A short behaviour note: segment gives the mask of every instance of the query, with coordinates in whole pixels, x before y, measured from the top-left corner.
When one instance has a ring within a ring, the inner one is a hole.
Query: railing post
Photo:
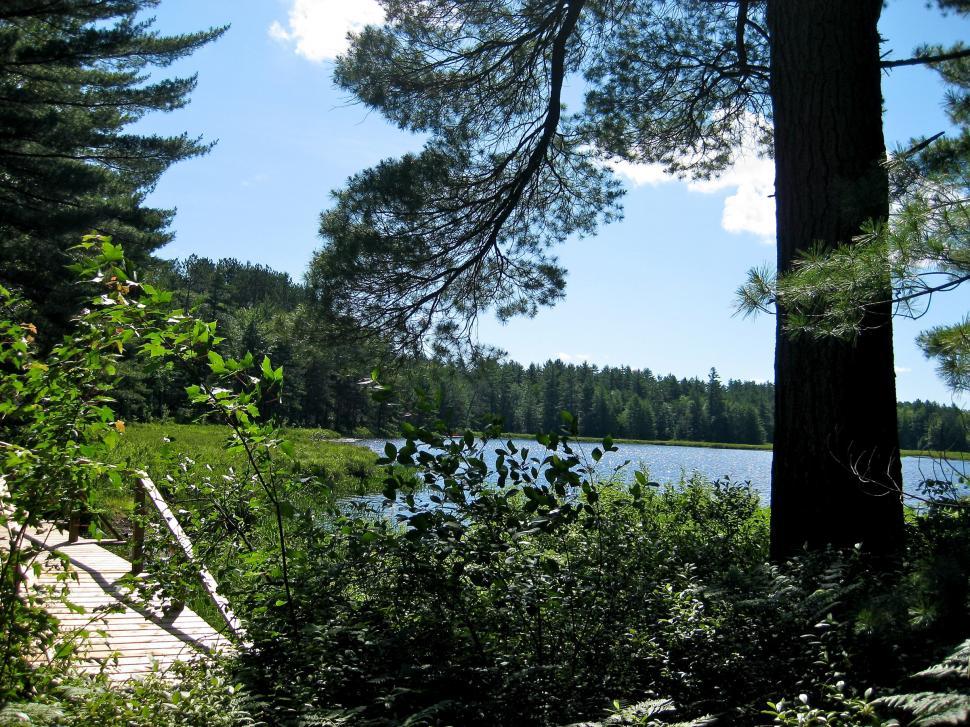
[[[131,575],[137,575],[142,572],[144,565],[144,552],[145,522],[147,514],[146,499],[146,493],[140,481],[136,479],[133,495],[134,504],[131,539]]]
[[[77,512],[73,512],[70,517],[68,527],[69,543],[74,543],[78,541],[80,532],[80,514]]]

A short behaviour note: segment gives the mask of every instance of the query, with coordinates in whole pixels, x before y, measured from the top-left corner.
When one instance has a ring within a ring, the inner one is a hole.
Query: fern
[[[0,709],[0,727],[21,727],[25,725],[35,725],[39,726],[59,724],[64,716],[64,712],[55,706],[37,703],[12,703]]]
[[[878,704],[896,713],[904,713],[914,719],[911,723],[912,727],[930,727],[941,725],[966,724],[970,719],[970,640],[966,640],[940,662],[914,675],[912,681],[914,685],[924,689],[888,696],[877,700]]]
[[[673,721],[679,716],[677,709],[672,700],[664,699],[650,699],[623,707],[618,701],[614,701],[613,713],[607,718],[601,721],[576,723],[567,727],[620,727],[624,725],[642,727],[702,727],[713,724],[714,718],[709,715],[686,721]]]
[[[970,638],[961,644],[941,662],[926,669],[916,674],[914,678],[925,678],[935,680],[945,680],[963,684],[963,686],[970,686]]]

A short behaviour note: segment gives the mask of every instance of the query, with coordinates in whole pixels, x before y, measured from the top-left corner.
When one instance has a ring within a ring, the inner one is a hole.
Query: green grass
[[[209,465],[218,473],[231,467],[244,472],[249,466],[244,453],[226,452],[227,429],[214,425],[153,423],[129,425],[114,453],[113,462],[146,470],[153,478],[161,480],[170,470],[177,455],[182,454],[201,464]],[[294,444],[294,464],[299,475],[317,477],[337,497],[381,491],[383,476],[376,464],[377,455],[367,448],[329,441],[338,435],[330,430],[314,429],[290,429],[284,435]],[[119,506],[124,506],[124,498],[112,493],[105,493],[104,498]]]
[[[181,455],[187,456],[198,464],[211,467],[216,477],[232,468],[238,472],[245,472],[250,468],[245,453],[226,452],[227,428],[214,425],[153,423],[129,425],[111,457],[112,463],[147,471],[158,483],[164,483],[166,475],[173,471]],[[329,441],[340,436],[335,432],[319,429],[291,429],[284,434],[294,446],[294,477],[317,477],[328,493],[336,497],[379,492],[383,486],[383,473],[376,463],[378,456],[367,448]],[[134,504],[130,487],[117,488],[105,483],[104,487],[90,494],[89,504],[125,537],[130,531]],[[219,613],[202,589],[195,584],[189,584],[188,606],[218,630],[223,626]],[[107,546],[123,558],[130,558],[130,544]],[[301,491],[292,496],[305,498],[306,493]]]

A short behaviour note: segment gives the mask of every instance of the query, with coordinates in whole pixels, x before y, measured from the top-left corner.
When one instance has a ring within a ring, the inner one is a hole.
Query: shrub
[[[543,437],[533,452],[469,435],[452,441],[431,430],[407,429],[403,447],[387,446],[389,517],[349,514],[308,524],[299,541],[301,567],[294,575],[298,633],[287,634],[280,610],[265,604],[264,617],[254,623],[255,648],[247,661],[248,674],[264,703],[276,705],[273,719],[322,719],[340,708],[361,722],[400,723],[421,714],[422,723],[498,724],[560,724],[576,717],[601,715],[612,697],[639,699],[650,694],[671,696],[695,711],[727,695],[744,681],[736,624],[747,615],[732,603],[742,583],[771,583],[763,565],[766,542],[765,520],[748,488],[730,483],[685,482],[682,487],[658,489],[644,478],[632,488],[597,482],[574,453],[566,436]],[[489,473],[480,454],[485,446],[498,447],[497,471]],[[415,468],[425,488],[416,491],[412,484]],[[719,576],[717,564],[728,561],[732,567]]]

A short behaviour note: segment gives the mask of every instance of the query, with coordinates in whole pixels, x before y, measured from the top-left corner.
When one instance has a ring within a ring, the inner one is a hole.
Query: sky
[[[346,48],[346,33],[383,18],[374,0],[164,0],[152,12],[161,33],[188,32],[211,26],[231,25],[224,37],[164,70],[165,76],[198,74],[198,85],[187,108],[144,118],[137,127],[140,132],[192,135],[217,143],[208,155],[177,164],[166,172],[147,202],[176,209],[174,241],[160,252],[163,257],[233,257],[267,265],[301,280],[314,251],[323,244],[317,233],[320,215],[347,177],[383,159],[421,149],[421,138],[403,133],[332,84],[333,58]],[[559,358],[567,362],[651,369],[654,373],[705,377],[713,365],[723,379],[773,380],[774,318],[765,315],[753,320],[734,315],[735,293],[750,268],[775,263],[772,163],[749,153],[717,181],[685,184],[651,167],[623,165],[615,169],[627,187],[624,220],[601,228],[595,237],[568,241],[556,251],[569,272],[565,300],[529,319],[518,318],[504,325],[488,317],[479,324],[479,340],[506,350],[509,358],[526,364]],[[942,111],[943,88],[933,71],[907,66],[884,76],[885,132],[888,147],[950,128]],[[898,399],[953,400],[913,341],[921,329],[963,318],[970,308],[970,289],[936,296],[927,314],[918,321],[897,320],[894,334]],[[970,22],[927,8],[926,0],[889,0],[880,27],[890,57],[908,57],[916,46],[925,42],[949,43],[970,36]]]

